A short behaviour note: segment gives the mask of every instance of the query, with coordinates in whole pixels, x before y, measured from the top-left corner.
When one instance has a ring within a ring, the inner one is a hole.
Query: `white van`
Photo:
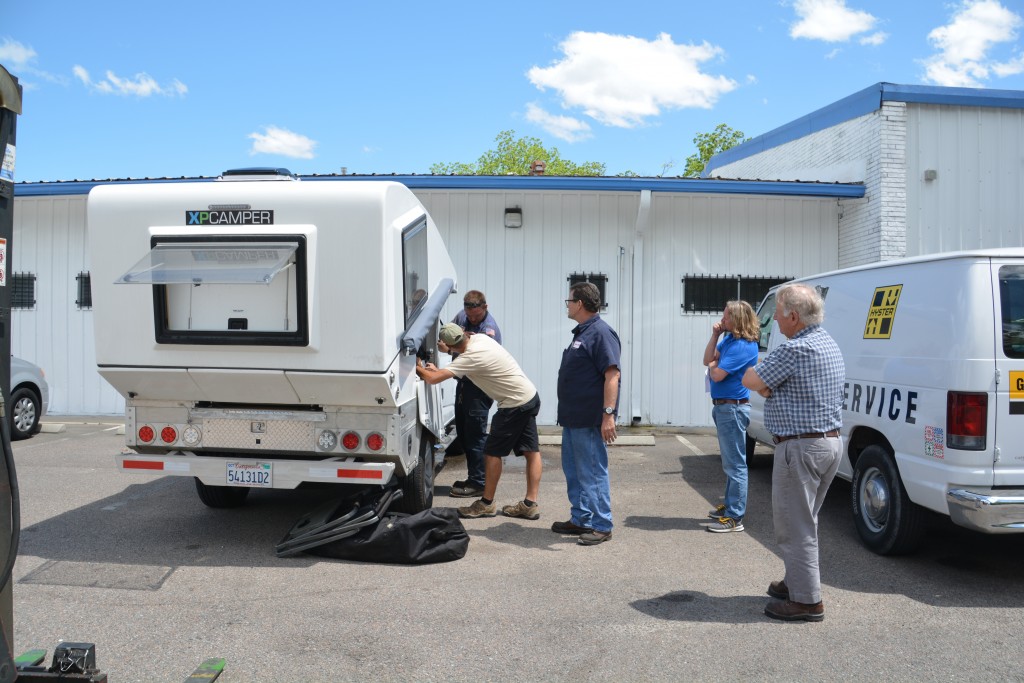
[[[403,507],[410,512],[431,507],[435,456],[448,439],[453,415],[454,382],[429,387],[415,375],[416,355],[436,362],[439,313],[456,285],[455,269],[433,221],[412,192],[397,182],[302,181],[282,169],[243,169],[214,180],[97,186],[89,193],[88,219],[98,372],[126,398],[126,452],[115,457],[121,471],[194,477],[200,500],[212,507],[239,506],[252,488],[293,489],[305,483],[385,485],[396,477],[403,485]]]
[[[877,263],[798,279],[819,289],[825,300],[824,326],[842,349],[846,370],[842,436],[845,449],[838,476],[851,481],[851,507],[859,534],[868,548],[882,555],[912,552],[921,539],[927,517],[922,507],[949,516],[956,524],[985,533],[1024,533],[1024,248],[956,252]],[[777,287],[770,290],[759,308],[762,354],[786,341],[773,320]],[[771,445],[774,439],[763,425],[763,398],[752,393],[747,455],[756,441]]]

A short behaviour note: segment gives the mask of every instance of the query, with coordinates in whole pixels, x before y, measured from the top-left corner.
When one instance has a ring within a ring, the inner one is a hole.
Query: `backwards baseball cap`
[[[460,326],[454,323],[447,323],[440,328],[439,337],[442,342],[449,347],[456,346],[462,342],[464,337],[464,331]]]

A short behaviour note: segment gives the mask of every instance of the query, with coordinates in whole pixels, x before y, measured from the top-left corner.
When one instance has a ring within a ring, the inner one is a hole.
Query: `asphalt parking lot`
[[[454,563],[410,567],[325,560],[308,556],[278,559],[273,548],[297,518],[323,501],[326,495],[257,490],[240,510],[210,510],[198,502],[191,479],[118,473],[112,460],[124,443],[114,424],[69,423],[63,432],[41,434],[13,445],[23,502],[21,546],[14,577],[14,652],[53,647],[61,639],[96,643],[98,665],[113,681],[181,681],[206,657],[227,658],[221,681],[430,681],[1020,680],[1024,674],[1019,635],[1024,629],[1024,538],[973,535],[937,518],[922,551],[910,558],[880,558],[861,547],[848,512],[849,485],[836,482],[821,516],[822,574],[826,616],[824,623],[783,623],[764,618],[765,587],[783,572],[771,530],[769,455],[751,474],[749,510],[743,533],[711,534],[704,531],[705,513],[720,497],[724,483],[712,430],[656,434],[654,446],[617,446],[611,450],[615,538],[601,546],[585,547],[548,529],[568,514],[557,446],[543,446],[542,517],[536,522],[499,517],[465,521],[472,540],[466,557]],[[446,496],[451,483],[464,475],[464,460],[455,458],[437,475],[436,506],[466,504]],[[525,488],[522,466],[510,460],[499,489],[498,504],[516,501]]]

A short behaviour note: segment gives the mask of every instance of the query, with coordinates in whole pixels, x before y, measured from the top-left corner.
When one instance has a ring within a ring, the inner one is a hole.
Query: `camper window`
[[[406,228],[403,232],[403,281],[404,301],[406,314],[405,321],[407,328],[428,298],[427,263],[427,224],[425,218]]]
[[[151,251],[114,283],[152,285],[156,342],[175,344],[223,344],[305,346],[308,342],[305,252],[305,236],[296,234],[268,235],[154,236],[151,241]]]

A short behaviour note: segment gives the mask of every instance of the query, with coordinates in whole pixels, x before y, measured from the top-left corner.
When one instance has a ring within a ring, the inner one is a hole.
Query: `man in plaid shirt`
[[[769,617],[785,620],[822,621],[825,609],[821,600],[818,541],[818,514],[840,463],[843,446],[838,434],[841,427],[845,372],[844,362],[838,345],[820,325],[824,316],[824,302],[816,289],[804,284],[790,284],[779,289],[776,298],[775,320],[788,340],[743,375],[743,385],[767,398],[764,416],[766,428],[774,435],[776,442],[772,492],[775,533],[785,564],[785,578],[769,585],[768,594],[777,600],[770,601],[764,610]]]

